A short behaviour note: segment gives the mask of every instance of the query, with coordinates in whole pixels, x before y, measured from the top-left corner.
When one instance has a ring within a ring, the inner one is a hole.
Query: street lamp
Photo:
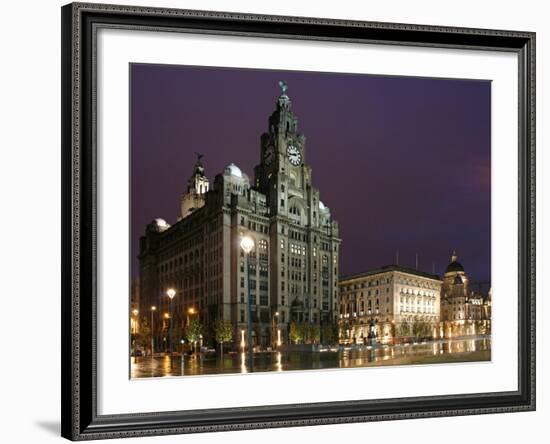
[[[190,315],[194,315],[198,313],[198,309],[197,311],[194,307],[190,307],[187,311],[186,323],[186,327],[188,330],[189,332],[190,320]],[[194,353],[196,353],[196,340],[193,340],[192,346],[193,352]]]
[[[272,336],[272,341],[275,341],[275,333],[277,333],[277,337],[276,344],[277,347],[280,346],[280,329],[278,329],[278,325],[279,325],[278,321],[279,313],[280,312],[276,311],[273,316],[272,319],[272,331],[271,338]]]
[[[247,308],[248,314],[247,318],[248,339],[247,337],[248,347],[248,354],[249,368],[252,372],[252,366],[253,362],[251,332],[252,327],[251,318],[251,297],[250,280],[249,257],[250,253],[254,247],[254,240],[249,236],[243,236],[240,243],[240,246],[243,251],[245,255],[245,259],[246,263],[245,268],[246,277],[248,281],[248,293]]]
[[[172,288],[169,288],[166,293],[170,300],[170,334],[169,332],[170,338],[170,359],[172,365],[173,357],[173,312],[172,301],[176,294],[176,290]]]
[[[132,325],[133,333],[137,333],[138,327],[137,317],[139,313],[140,312],[136,309],[133,309],[132,312],[132,316],[133,314],[134,318],[132,321]]]
[[[153,315],[156,310],[156,306],[152,305],[154,306],[151,306],[151,313],[150,311],[151,319],[151,356],[153,359],[154,353],[154,319]]]
[[[134,317],[133,322],[133,333],[138,333],[138,317],[139,311],[136,309],[134,309],[133,308],[132,313]]]
[[[187,312],[187,326],[189,326],[190,322],[190,315],[193,315],[197,313],[197,312],[194,307],[190,307]]]

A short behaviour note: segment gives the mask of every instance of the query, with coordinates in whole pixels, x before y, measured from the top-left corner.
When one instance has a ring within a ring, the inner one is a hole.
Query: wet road
[[[491,340],[488,336],[479,338],[457,339],[406,345],[385,346],[379,345],[373,348],[362,346],[348,347],[335,351],[309,352],[288,352],[254,353],[253,372],[308,370],[312,369],[351,368],[382,365],[407,365],[478,361],[486,361],[491,359]],[[159,357],[141,357],[131,358],[131,378],[138,378],[195,375],[206,375],[232,373],[249,373],[248,356],[241,353],[225,353],[222,359],[214,354],[198,355],[193,357],[185,356],[182,361],[181,356],[176,356],[171,360],[169,356]]]

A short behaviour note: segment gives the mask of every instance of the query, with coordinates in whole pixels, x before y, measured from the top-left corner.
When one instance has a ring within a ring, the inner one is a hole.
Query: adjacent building
[[[408,268],[395,265],[390,265],[379,269],[340,278],[339,322],[340,342],[346,344],[366,344],[370,341],[386,342],[397,336],[408,336],[413,334],[413,329],[421,325],[427,336],[436,336],[439,329],[440,315],[441,280],[439,276]]]
[[[374,342],[388,342],[397,337],[418,337],[449,338],[485,334],[491,334],[491,288],[486,292],[474,291],[463,266],[459,263],[457,255],[454,251],[442,279],[437,275],[395,265],[386,266],[379,269],[340,278],[339,286],[339,334],[340,344],[366,344]]]
[[[213,344],[212,326],[217,319],[229,320],[234,328],[233,345],[237,347],[247,328],[249,314],[247,305],[249,294],[251,299],[252,343],[264,347],[272,346],[276,337],[284,343],[288,341],[289,326],[291,322],[316,324],[320,326],[337,323],[340,240],[337,223],[332,217],[329,208],[320,200],[320,191],[313,186],[311,169],[306,162],[306,138],[298,130],[298,122],[284,82],[280,82],[281,92],[260,143],[260,162],[254,169],[254,179],[232,162],[215,178],[212,186],[206,175],[201,155],[199,155],[181,200],[181,217],[172,225],[161,219],[156,219],[147,226],[140,240],[140,313],[150,313],[154,306],[159,320],[155,327],[165,331],[171,323],[180,336],[191,319],[197,318],[203,324],[204,343]],[[247,259],[239,246],[241,237],[245,234],[254,238],[255,246]],[[173,300],[167,297],[167,289],[177,290]],[[160,339],[162,332],[154,332]]]
[[[458,260],[457,252],[453,252],[450,262],[445,271],[442,283],[441,310],[441,336],[450,337],[478,334],[489,334],[491,330],[491,289],[485,296],[470,289],[470,281],[462,265]]]

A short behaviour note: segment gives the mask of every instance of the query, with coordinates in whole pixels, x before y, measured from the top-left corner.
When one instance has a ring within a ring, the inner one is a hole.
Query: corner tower
[[[194,167],[193,173],[188,180],[187,191],[182,195],[181,202],[181,218],[185,218],[195,210],[205,205],[205,195],[209,189],[209,181],[204,172],[204,167],[201,161],[204,155],[197,153],[197,160]]]
[[[255,169],[255,185],[260,192],[266,194],[272,215],[280,214],[287,216],[290,210],[290,199],[292,195],[304,198],[311,185],[311,169],[306,164],[305,136],[298,131],[298,120],[292,108],[292,102],[287,93],[288,85],[282,80],[279,84],[281,93],[277,100],[275,109],[268,121],[268,131],[261,136],[261,158],[260,163]]]
[[[269,117],[267,131],[262,134],[260,142],[260,162],[255,168],[254,188],[266,197],[267,210],[269,219],[270,249],[269,253],[270,273],[270,297],[272,313],[279,313],[278,321],[282,323],[295,322],[305,322],[327,327],[336,323],[336,308],[340,241],[337,222],[333,220],[329,208],[320,201],[320,191],[312,186],[312,170],[306,163],[306,137],[299,132],[298,119],[294,112],[286,82],[279,81],[280,93],[275,104],[275,109]]]

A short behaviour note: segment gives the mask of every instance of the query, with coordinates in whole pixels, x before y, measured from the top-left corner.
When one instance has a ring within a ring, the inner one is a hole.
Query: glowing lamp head
[[[166,293],[168,297],[172,300],[175,296],[176,294],[176,290],[172,288],[169,288]]]
[[[241,249],[246,253],[244,254],[249,254],[252,250],[254,247],[254,240],[249,236],[243,236],[241,240],[240,245]]]
[[[157,307],[155,306],[151,306],[151,311],[156,311]]]
[[[134,309],[132,312],[134,316],[137,316],[139,312],[137,309]]]
[[[191,314],[195,314],[195,310],[192,306],[190,309],[189,307],[188,313]]]

